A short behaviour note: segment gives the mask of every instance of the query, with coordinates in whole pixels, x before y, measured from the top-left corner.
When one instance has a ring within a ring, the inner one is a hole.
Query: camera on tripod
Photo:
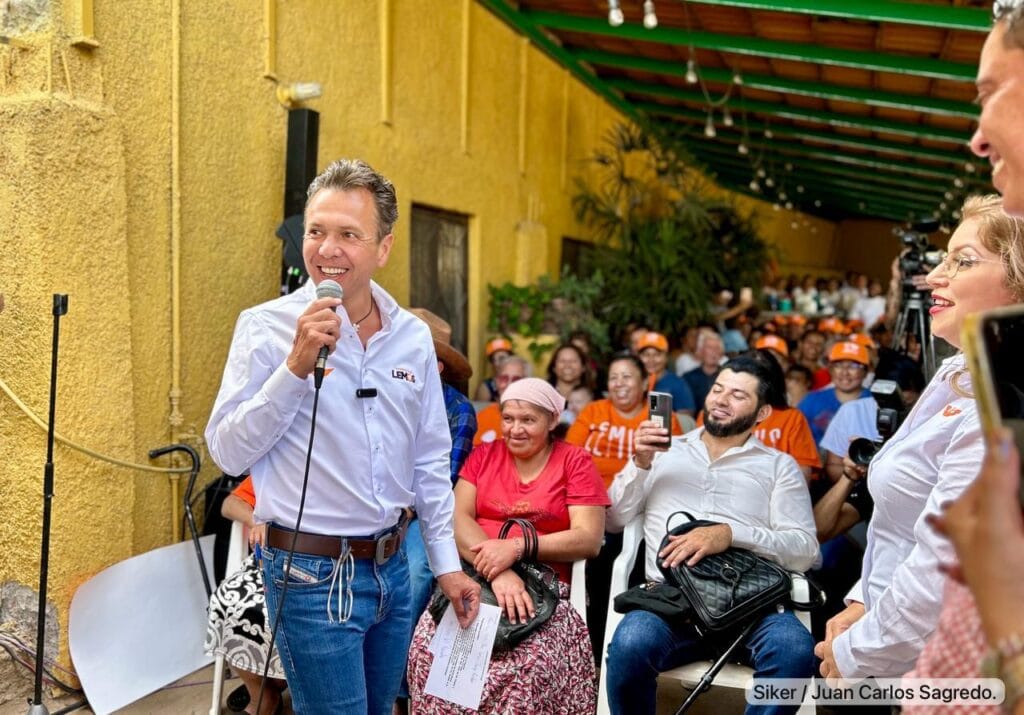
[[[853,462],[860,466],[867,466],[882,446],[899,428],[909,411],[900,389],[894,380],[876,380],[871,386],[870,391],[878,406],[878,412],[876,418],[876,428],[881,439],[877,441],[861,438],[851,441],[847,454]]]
[[[904,294],[917,293],[918,289],[914,287],[912,276],[928,273],[940,264],[942,260],[942,252],[929,242],[928,235],[939,229],[939,223],[934,219],[927,219],[912,225],[910,229],[895,229],[896,233],[907,250],[900,255],[899,266]]]

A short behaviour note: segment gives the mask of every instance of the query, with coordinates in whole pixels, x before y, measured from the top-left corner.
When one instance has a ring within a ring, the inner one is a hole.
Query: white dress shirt
[[[421,520],[426,549],[435,575],[461,569],[453,534],[452,518],[454,505],[449,474],[451,442],[435,351],[427,325],[403,309],[377,283],[371,283],[372,294],[381,314],[382,328],[363,346],[344,309],[338,312],[343,324],[336,349],[329,357],[320,395],[305,507],[300,530],[326,535],[369,536],[396,524],[404,507],[414,506]],[[297,291],[242,312],[237,323],[222,382],[205,434],[212,459],[229,475],[251,471],[256,492],[256,519],[292,528],[296,523],[311,422],[314,392],[313,377],[297,378],[286,365],[299,317],[316,295],[311,281]],[[376,389],[375,397],[356,398],[357,388]]]
[[[952,545],[924,522],[928,514],[939,514],[941,505],[958,497],[977,476],[984,453],[983,437],[973,398],[959,396],[950,386],[950,375],[962,369],[958,385],[970,394],[970,380],[962,354],[945,360],[898,431],[875,456],[868,471],[868,488],[876,506],[869,526],[861,579],[848,594],[846,601],[863,602],[867,613],[833,641],[833,654],[843,677],[899,677],[910,670],[937,624],[940,611],[944,577],[937,565],[955,561]]]
[[[728,524],[732,531],[732,545],[748,549],[791,570],[803,571],[810,567],[818,553],[815,525],[806,481],[795,460],[789,455],[768,447],[751,435],[742,446],[731,448],[713,462],[701,438],[703,427],[673,439],[669,451],[656,454],[650,470],[639,469],[632,459],[616,476],[609,490],[612,503],[608,514],[609,522],[622,527],[643,511],[646,546],[646,574],[648,579],[664,580],[657,565],[657,551],[666,531],[666,519],[676,511],[687,511],[695,517]],[[686,518],[677,517],[672,527]]]

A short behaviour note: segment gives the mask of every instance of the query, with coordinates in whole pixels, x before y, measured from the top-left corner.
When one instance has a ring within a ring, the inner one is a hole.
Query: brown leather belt
[[[359,559],[373,559],[379,564],[385,564],[399,549],[404,539],[408,524],[407,513],[403,513],[398,524],[375,538],[350,538],[292,531],[269,524],[267,531],[267,543],[271,548],[289,550],[295,536],[295,551],[299,553],[334,558],[341,556],[346,542],[353,557]]]

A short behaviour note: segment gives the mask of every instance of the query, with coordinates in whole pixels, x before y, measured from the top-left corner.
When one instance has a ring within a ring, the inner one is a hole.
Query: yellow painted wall
[[[70,293],[70,312],[63,321],[58,431],[91,448],[135,463],[147,463],[147,450],[178,439],[197,444],[214,398],[236,316],[241,309],[278,294],[280,244],[273,234],[282,213],[286,112],[275,100],[275,83],[265,77],[265,4],[246,0],[94,0],[96,49],[73,45],[81,31],[75,1],[51,0],[46,24],[0,48],[0,283],[6,306],[0,314],[0,377],[39,415],[46,412],[51,292]],[[409,294],[409,215],[413,202],[470,214],[470,359],[482,369],[487,284],[557,272],[561,237],[587,235],[571,216],[572,179],[618,117],[609,106],[474,2],[277,0],[275,71],[280,82],[322,82],[324,96],[307,104],[320,112],[320,166],[339,156],[361,156],[394,180],[401,203],[394,251],[379,279],[402,302]],[[58,445],[50,586],[63,634],[70,597],[79,583],[107,565],[172,540],[168,476],[117,468]],[[0,581],[36,585],[44,434],[0,395]],[[832,256],[832,232],[826,225],[814,239],[762,204],[765,232],[802,264],[817,265],[823,240]],[[204,480],[218,472],[207,460]]]

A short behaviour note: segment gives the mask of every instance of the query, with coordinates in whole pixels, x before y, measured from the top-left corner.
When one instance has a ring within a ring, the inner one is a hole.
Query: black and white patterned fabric
[[[210,655],[223,654],[227,663],[236,669],[262,674],[266,664],[269,629],[266,624],[267,619],[262,576],[254,557],[250,555],[239,570],[225,578],[211,598],[209,606],[205,652]],[[268,677],[281,678],[285,677],[278,652],[275,646]]]

